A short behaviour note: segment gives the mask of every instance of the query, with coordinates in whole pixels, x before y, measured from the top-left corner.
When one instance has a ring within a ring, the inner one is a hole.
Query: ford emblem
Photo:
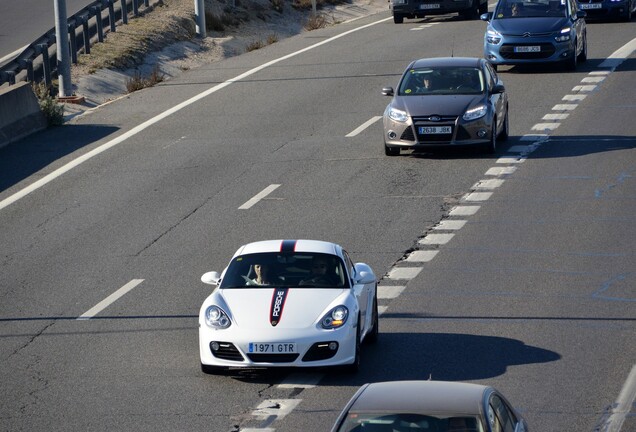
[[[441,121],[441,117],[437,116],[430,116],[429,119],[430,121],[437,122]]]

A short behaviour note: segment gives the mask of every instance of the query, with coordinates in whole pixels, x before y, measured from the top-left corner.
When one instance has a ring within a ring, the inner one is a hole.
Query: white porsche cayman
[[[240,247],[222,273],[208,272],[201,277],[202,282],[217,286],[203,303],[199,315],[199,342],[202,371],[209,374],[227,367],[307,367],[340,366],[355,372],[360,365],[360,342],[375,341],[378,335],[377,284],[375,273],[364,263],[353,263],[346,251],[334,243],[312,240],[268,240],[248,244]]]

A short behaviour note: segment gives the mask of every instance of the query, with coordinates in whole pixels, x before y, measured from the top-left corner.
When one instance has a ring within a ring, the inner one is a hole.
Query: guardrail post
[[[104,39],[103,26],[101,9],[99,6],[95,6],[91,8],[92,11],[95,15],[96,21],[97,33],[98,41],[102,43]]]
[[[195,12],[195,16],[196,24],[195,28],[197,36],[204,38],[206,37],[206,33],[205,10],[205,5],[204,0],[195,0],[194,6]]]
[[[77,64],[77,45],[76,34],[75,29],[76,29],[74,20],[69,20],[68,29],[69,38],[70,44],[70,50],[72,63]],[[61,46],[58,46],[58,49],[61,49]]]
[[[134,16],[139,16],[139,12],[138,7],[137,0],[132,0],[132,4],[133,12]]]
[[[84,51],[85,54],[90,54],[90,41],[89,22],[89,17],[87,16],[82,16],[81,19],[82,28]]]
[[[128,22],[128,18],[127,13],[128,15],[128,10],[126,0],[120,0],[121,6],[121,10],[122,22],[123,24],[127,24]]]
[[[43,78],[46,85],[49,86],[52,84],[51,72],[51,64],[48,51],[48,44],[39,44],[36,46],[37,54],[41,54],[43,58],[42,62],[43,68]]]
[[[109,21],[111,33],[116,31],[116,24],[115,26],[116,21],[116,17],[114,7],[114,0],[102,0],[104,1],[108,4],[109,14]]]
[[[26,69],[27,73],[27,81],[30,82],[34,82],[34,77],[33,60],[31,59],[23,59],[19,61],[20,66],[22,69]]]

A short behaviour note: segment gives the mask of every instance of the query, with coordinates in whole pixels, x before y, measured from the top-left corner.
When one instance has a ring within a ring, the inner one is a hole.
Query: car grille
[[[420,116],[411,118],[416,132],[420,126],[451,126],[453,131],[456,126],[457,116],[436,116],[438,120],[436,121],[432,121],[430,116]],[[452,139],[452,134],[435,134],[423,135],[417,134],[417,141],[424,143],[433,143],[450,142]]]
[[[325,360],[334,357],[338,350],[337,348],[334,350],[330,350],[328,346],[330,342],[322,342],[313,344],[302,359],[302,361],[307,362],[312,361]]]
[[[211,349],[211,351],[214,357],[221,359],[233,361],[245,361],[242,355],[232,343],[226,342],[217,342],[221,347],[215,351]]]
[[[532,43],[527,43],[523,44],[505,44],[501,47],[500,51],[500,55],[505,59],[517,59],[521,60],[530,59],[539,59],[548,58],[552,56],[555,52],[555,48],[553,44],[547,43],[534,44]],[[542,47],[540,52],[532,52],[528,53],[518,52],[514,52],[514,46],[536,46],[538,45]]]
[[[247,354],[247,355],[251,361],[259,363],[289,363],[293,362],[298,358],[299,354]]]

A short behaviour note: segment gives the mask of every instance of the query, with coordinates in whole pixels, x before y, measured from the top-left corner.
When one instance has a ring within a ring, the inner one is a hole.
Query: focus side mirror
[[[391,87],[383,87],[382,90],[382,94],[386,96],[393,96],[394,94],[394,89]]]

